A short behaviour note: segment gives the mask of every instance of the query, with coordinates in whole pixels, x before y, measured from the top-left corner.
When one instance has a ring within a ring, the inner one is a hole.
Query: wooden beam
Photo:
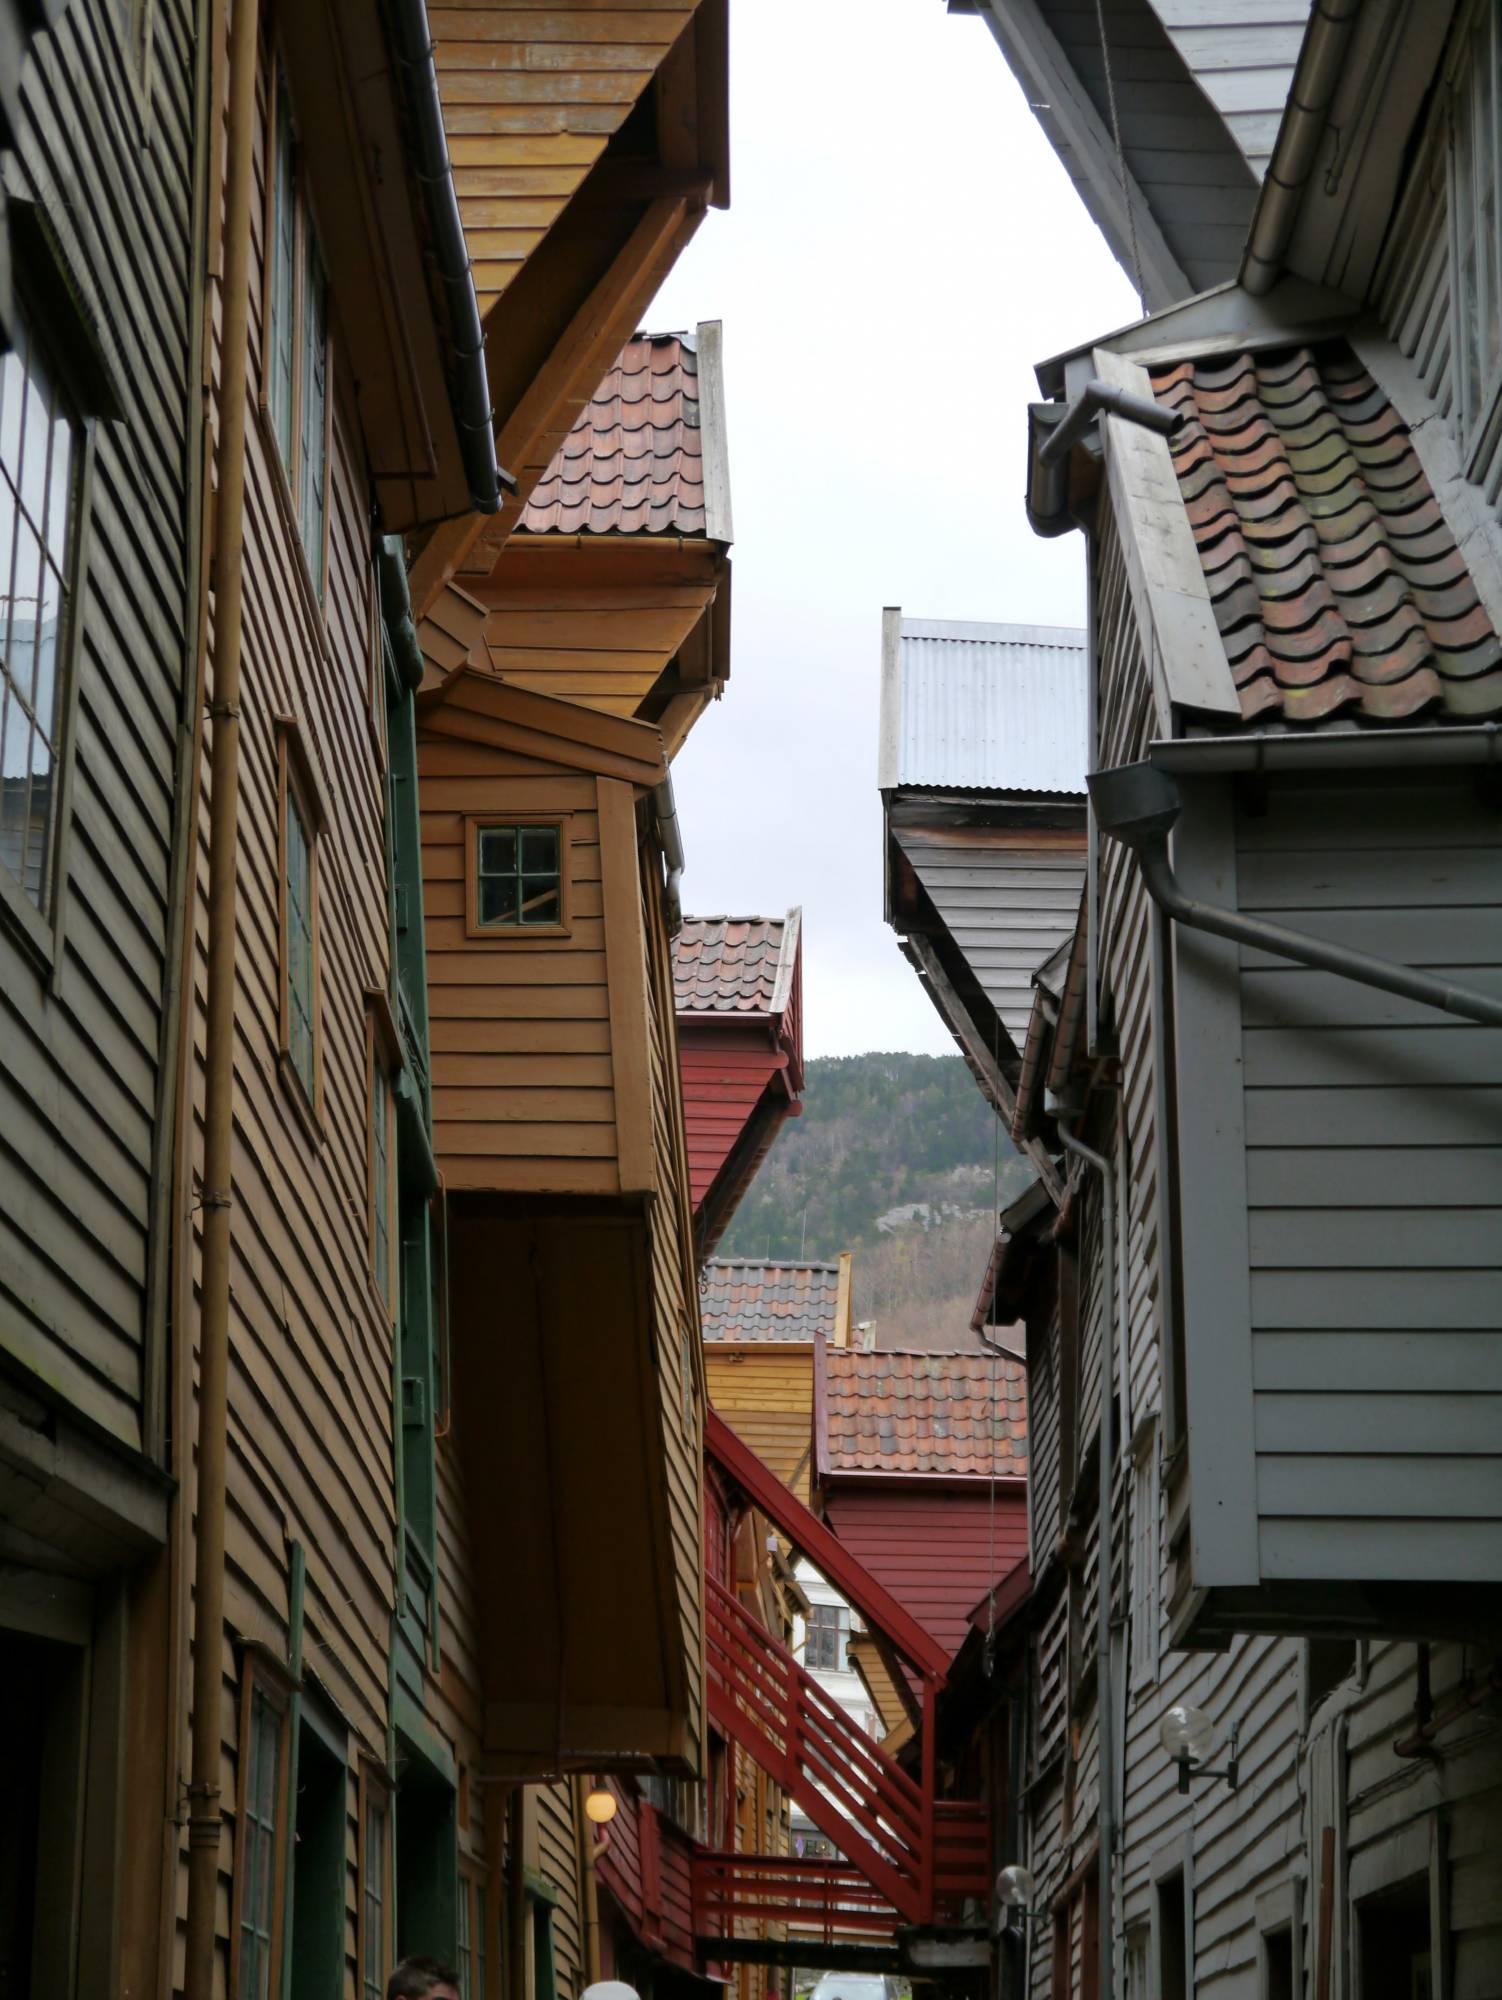
[[[603,377],[654,292],[664,271],[701,217],[709,184],[701,177],[689,189],[654,199],[511,411],[503,418],[497,440],[498,459],[520,481],[518,493],[506,502],[503,519],[513,526],[528,499],[536,474],[527,473],[531,458],[570,400],[586,398]],[[421,619],[489,525],[489,517],[473,514],[439,525],[414,562],[409,581],[415,619]],[[500,324],[494,314],[487,323],[487,347]]]
[[[601,778],[597,790],[618,1173],[623,1195],[655,1195],[657,1186],[651,1099],[651,1047],[645,935],[638,868],[635,793],[628,783]]]

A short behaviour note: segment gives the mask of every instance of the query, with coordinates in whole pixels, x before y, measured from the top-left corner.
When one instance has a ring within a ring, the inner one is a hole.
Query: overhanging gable
[[[417,699],[420,734],[449,737],[535,759],[559,767],[623,779],[649,790],[661,782],[666,769],[660,733],[654,726],[604,714],[569,701],[516,686],[467,665],[454,670],[440,685],[423,689]]]

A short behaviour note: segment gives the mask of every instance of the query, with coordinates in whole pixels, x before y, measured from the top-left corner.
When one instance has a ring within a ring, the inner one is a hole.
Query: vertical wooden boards
[[[1178,926],[1173,939],[1182,1283],[1185,1334],[1188,1341],[1187,1412],[1191,1454],[1191,1564],[1196,1587],[1255,1584],[1258,1579],[1255,1475],[1252,1450],[1251,1309],[1247,1235],[1245,1128],[1239,1048],[1240,1014],[1235,945]],[[1226,906],[1236,905],[1236,861],[1229,799],[1217,785],[1184,784],[1184,812],[1174,835],[1175,865],[1186,893]]]
[[[647,987],[646,939],[639,873],[635,798],[631,787],[618,779],[597,780],[601,876],[617,1167],[622,1194],[651,1196],[658,1190],[652,1125],[650,1006]]]

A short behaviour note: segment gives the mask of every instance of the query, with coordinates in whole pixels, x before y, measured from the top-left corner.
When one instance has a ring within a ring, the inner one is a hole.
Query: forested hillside
[[[881,1346],[924,1345],[962,1330],[970,1317],[988,1250],[997,1177],[1001,1207],[1024,1188],[1029,1177],[961,1058],[873,1052],[862,1056],[814,1059],[808,1064],[803,1114],[786,1125],[720,1247],[720,1256],[832,1258],[845,1248],[854,1251],[855,1317],[876,1320]]]

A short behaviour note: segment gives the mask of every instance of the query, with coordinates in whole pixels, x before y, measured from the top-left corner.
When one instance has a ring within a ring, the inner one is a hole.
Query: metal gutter
[[[1254,296],[1268,293],[1282,271],[1283,261],[1343,68],[1353,27],[1363,0],[1318,0],[1306,34],[1261,196],[1256,207],[1242,263],[1241,284]]]
[[[422,191],[447,307],[455,365],[451,385],[451,398],[472,505],[481,514],[495,514],[501,505],[501,489],[516,491],[516,479],[498,467],[483,332],[449,156],[425,0],[393,0],[392,13],[396,57],[405,71],[415,131],[417,157],[414,166]]]
[[[669,937],[676,936],[684,924],[680,887],[686,864],[671,775],[669,771],[652,791],[652,799],[658,834],[668,866],[664,892]]]
[[[1146,888],[1157,905],[1178,923],[1431,1006],[1443,1012],[1488,1025],[1502,1025],[1502,1000],[1400,964],[1286,929],[1280,925],[1190,897],[1177,881],[1168,855],[1168,835],[1180,812],[1180,794],[1171,776],[1146,761],[1093,774],[1087,779],[1100,829],[1135,852]]]
[[[404,684],[414,693],[421,688],[425,672],[425,664],[413,621],[402,537],[386,536],[377,545],[378,574],[383,616],[391,641],[397,668]]]
[[[1157,771],[1200,775],[1269,771],[1316,771],[1502,765],[1502,728],[1495,722],[1459,727],[1327,730],[1314,733],[1262,732],[1153,741],[1147,746],[1147,759]]]

